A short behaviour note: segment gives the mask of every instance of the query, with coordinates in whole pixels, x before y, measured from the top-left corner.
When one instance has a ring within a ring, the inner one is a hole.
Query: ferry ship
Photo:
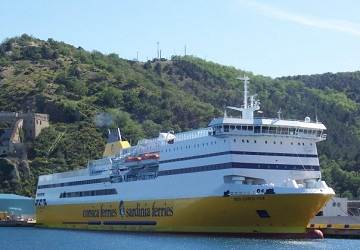
[[[244,81],[244,102],[242,108],[226,107],[234,113],[239,113],[237,117],[224,116],[212,120],[207,127],[182,133],[160,133],[158,138],[140,140],[135,147],[123,140],[119,131],[109,131],[109,140],[102,159],[89,162],[87,168],[68,172],[39,176],[36,197],[36,208],[37,224],[43,227],[58,228],[154,232],[200,233],[259,235],[285,235],[289,236],[304,235],[308,223],[335,193],[321,178],[320,168],[316,143],[326,139],[326,127],[318,121],[311,121],[308,116],[303,121],[286,120],[279,117],[272,119],[255,117],[254,113],[260,110],[260,102],[253,96],[248,96],[249,77],[238,78]]]

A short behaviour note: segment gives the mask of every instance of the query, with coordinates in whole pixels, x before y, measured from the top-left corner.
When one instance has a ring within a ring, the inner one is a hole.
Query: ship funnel
[[[121,132],[119,128],[115,128],[117,129],[108,129],[108,137],[107,142],[103,155],[105,157],[112,156],[116,154],[123,149],[127,148],[131,147],[130,146],[129,142],[125,140],[124,142],[122,139]]]

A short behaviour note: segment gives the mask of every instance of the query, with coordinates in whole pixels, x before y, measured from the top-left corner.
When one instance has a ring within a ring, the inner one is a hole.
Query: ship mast
[[[243,81],[244,83],[244,94],[243,107],[240,108],[228,106],[227,108],[234,110],[241,111],[242,113],[242,118],[251,120],[254,119],[254,112],[260,109],[260,103],[259,101],[255,99],[256,95],[251,95],[250,98],[250,106],[248,103],[248,86],[250,78],[244,75],[243,77],[239,77],[236,79]]]
[[[247,108],[248,106],[248,85],[250,78],[244,75],[243,77],[239,77],[236,79],[241,80],[244,82],[244,103],[243,101],[244,108]]]

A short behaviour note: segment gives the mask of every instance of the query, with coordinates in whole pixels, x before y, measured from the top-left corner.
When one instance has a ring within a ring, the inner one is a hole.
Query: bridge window
[[[281,134],[288,134],[288,128],[281,128]]]
[[[275,134],[276,132],[276,127],[269,127],[269,133],[271,134]]]
[[[289,134],[291,135],[295,135],[295,128],[289,128]]]
[[[263,126],[262,129],[262,133],[268,133],[269,131],[269,127],[267,126]]]

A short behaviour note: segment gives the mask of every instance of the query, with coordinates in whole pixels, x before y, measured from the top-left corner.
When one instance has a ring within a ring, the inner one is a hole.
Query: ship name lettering
[[[105,208],[103,208],[102,204],[100,208],[101,209],[84,209],[82,214],[84,218],[85,217],[97,217],[95,218],[104,217],[116,217],[117,215],[117,210],[115,209],[109,208],[111,209]]]
[[[127,217],[164,217],[173,216],[174,214],[173,207],[167,206],[162,206],[160,207],[156,206],[155,202],[154,202],[151,207],[143,207],[139,204],[141,203],[136,203],[136,207],[126,208],[125,211]]]

